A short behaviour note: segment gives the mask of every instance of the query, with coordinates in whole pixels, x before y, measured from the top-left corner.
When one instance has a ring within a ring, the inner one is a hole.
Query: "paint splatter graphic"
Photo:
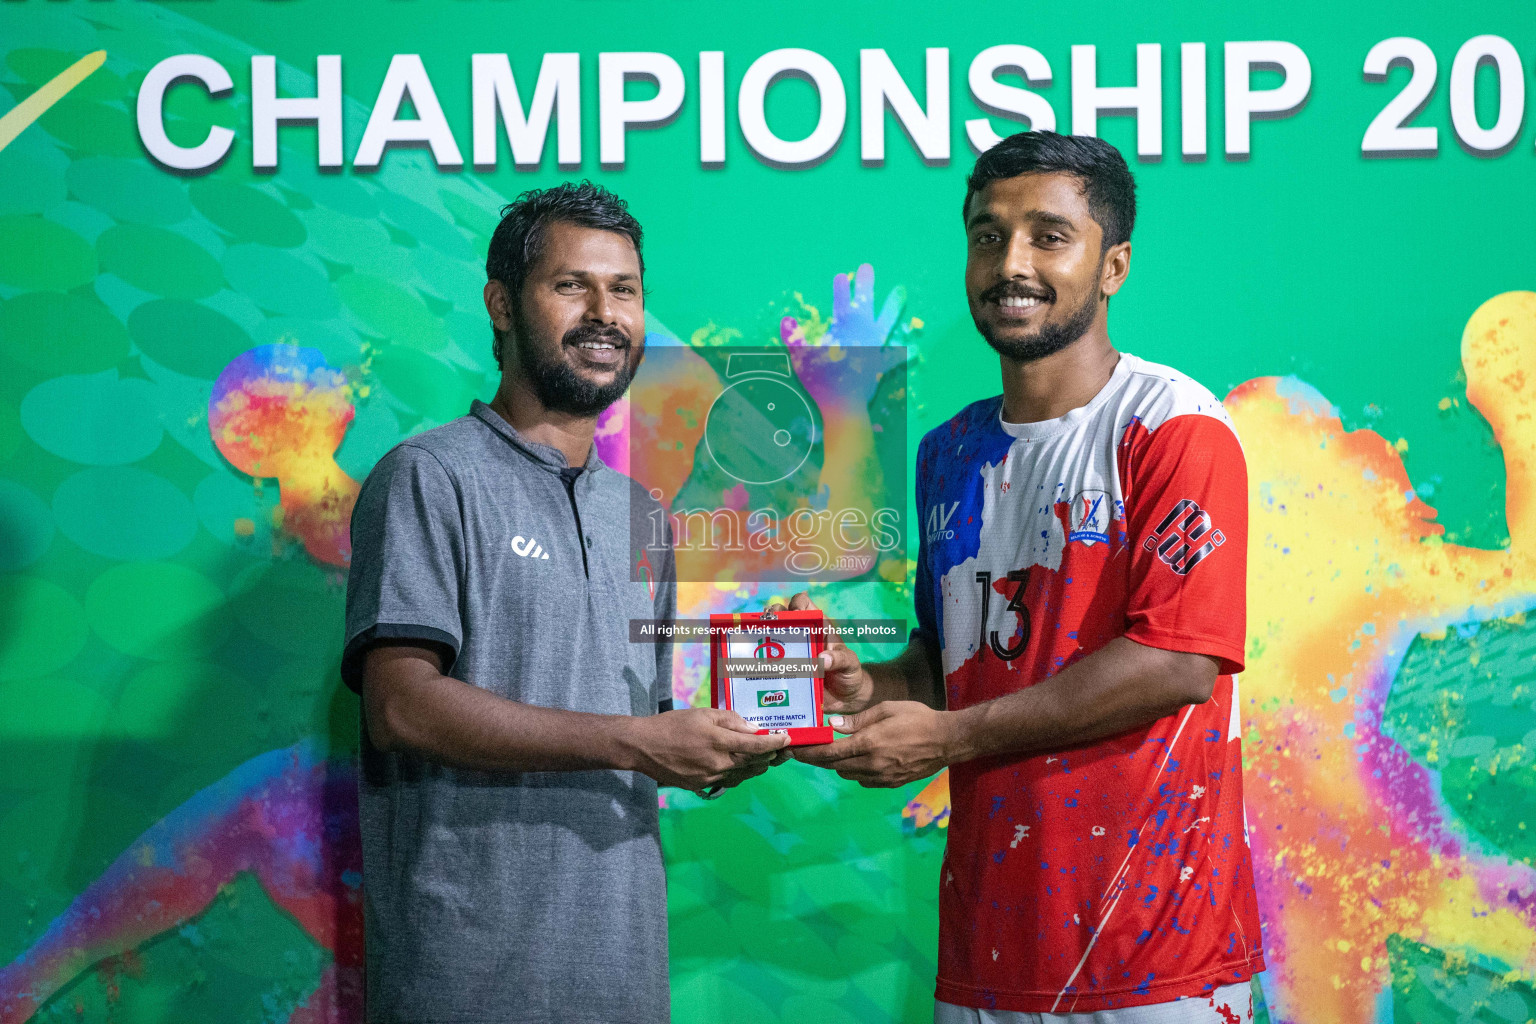
[[[360,485],[342,470],[334,458],[354,417],[350,386],[340,372],[329,367],[319,350],[288,344],[274,344],[251,349],[230,362],[215,381],[209,405],[208,427],[216,447],[239,471],[258,478],[278,479],[282,528],[301,540],[307,552],[319,562],[346,568],[351,556],[349,523]]]
[[[909,821],[912,827],[920,830],[931,825],[943,829],[948,827],[951,807],[950,800],[948,771],[944,771],[930,780],[918,794],[904,806],[902,813],[903,819]]]

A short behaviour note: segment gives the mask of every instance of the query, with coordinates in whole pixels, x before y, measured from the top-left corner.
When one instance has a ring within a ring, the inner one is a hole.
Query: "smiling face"
[[[498,330],[510,333],[505,370],[522,375],[547,410],[592,418],[623,395],[644,356],[644,308],[640,262],[632,241],[623,234],[555,220],[547,225],[540,258],[530,269],[514,311],[501,281],[487,282],[486,301]]]
[[[971,314],[979,332],[1005,358],[1028,363],[1066,348],[1093,328],[1104,330],[1107,297],[1118,291],[1128,273],[1130,246],[1127,242],[1102,249],[1103,230],[1093,217],[1079,177],[1062,173],[1036,173],[992,181],[970,198],[966,220],[967,242],[966,288]]]

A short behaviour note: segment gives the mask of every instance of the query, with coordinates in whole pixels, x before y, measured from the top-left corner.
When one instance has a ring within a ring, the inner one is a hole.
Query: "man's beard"
[[[1062,322],[1044,324],[1032,335],[1023,338],[1005,339],[994,337],[981,322],[977,321],[978,330],[992,348],[1005,357],[1020,363],[1029,363],[1053,354],[1071,345],[1087,332],[1095,319],[1099,299],[1097,294],[1090,294],[1078,309]],[[1023,290],[1009,282],[989,290],[983,297],[983,301],[990,301],[1007,294],[1023,294]],[[1055,301],[1054,291],[1050,291],[1046,300]]]
[[[560,349],[546,357],[532,340],[528,325],[518,316],[517,321],[517,357],[531,388],[544,407],[551,411],[584,418],[595,416],[622,397],[633,379],[635,367],[629,352],[631,344],[626,334],[617,328],[583,324],[569,330],[562,338]],[[566,363],[561,355],[566,345],[605,339],[619,346],[624,358],[612,380],[606,384],[597,384],[587,379]]]

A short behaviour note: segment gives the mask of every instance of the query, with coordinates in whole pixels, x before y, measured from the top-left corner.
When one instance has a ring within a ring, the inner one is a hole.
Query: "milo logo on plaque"
[[[786,705],[788,701],[788,691],[783,689],[757,691],[757,707],[773,707]]]

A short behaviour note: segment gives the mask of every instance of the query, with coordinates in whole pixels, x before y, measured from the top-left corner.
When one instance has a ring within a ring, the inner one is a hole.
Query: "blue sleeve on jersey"
[[[941,638],[935,610],[934,582],[930,564],[930,552],[922,516],[927,504],[925,461],[927,442],[926,437],[919,447],[915,477],[916,505],[918,516],[917,528],[919,543],[913,593],[917,627],[911,632],[910,641],[923,643],[928,649],[933,660],[938,663],[941,646]]]

